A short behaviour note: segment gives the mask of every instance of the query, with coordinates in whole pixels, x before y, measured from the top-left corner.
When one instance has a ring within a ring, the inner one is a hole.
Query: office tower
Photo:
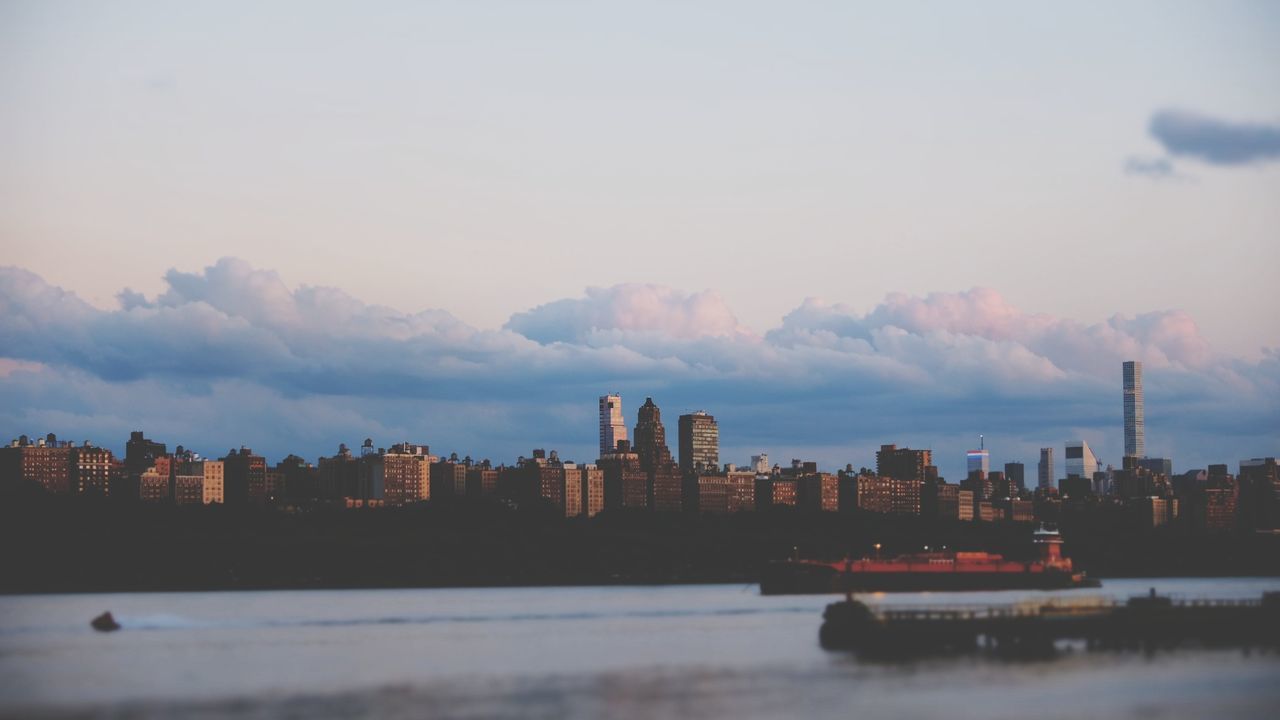
[[[882,445],[876,456],[877,476],[890,477],[903,480],[913,480],[924,481],[926,473],[926,468],[931,465],[931,450],[914,450],[907,448],[898,448],[892,444]]]
[[[618,440],[627,440],[627,431],[622,409],[621,397],[618,393],[599,397],[599,446],[600,458],[616,450]]]
[[[1012,462],[1004,464],[1004,472],[1010,486],[1011,495],[1017,491],[1025,490],[1025,471],[1024,464],[1019,462]]]
[[[980,471],[984,477],[989,474],[989,452],[984,449],[971,450],[967,452],[967,475],[972,476],[976,471]]]
[[[1145,457],[1144,405],[1142,381],[1142,363],[1138,361],[1125,361],[1123,365],[1124,442],[1126,457]]]
[[[1053,447],[1040,448],[1040,459],[1038,465],[1038,488],[1051,488],[1055,486],[1055,474],[1053,454]]]
[[[1091,484],[1094,475],[1098,470],[1098,462],[1086,441],[1068,441],[1065,446],[1065,460],[1066,464],[1065,473],[1067,477],[1074,476],[1088,480]]]
[[[714,417],[706,412],[700,411],[680,416],[678,422],[678,443],[680,468],[683,473],[688,474],[696,472],[715,471],[719,469],[719,456],[718,452],[719,440],[718,426]]]

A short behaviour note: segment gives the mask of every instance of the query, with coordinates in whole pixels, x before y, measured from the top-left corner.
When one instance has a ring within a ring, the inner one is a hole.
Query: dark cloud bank
[[[1191,112],[1164,109],[1154,114],[1149,125],[1149,132],[1171,155],[1195,158],[1216,165],[1236,165],[1280,159],[1280,123],[1265,124],[1226,121]]]
[[[880,441],[934,447],[944,474],[960,474],[965,446],[984,432],[996,462],[1035,459],[1036,448],[1083,436],[1107,461],[1118,462],[1121,421],[1120,362],[1128,358],[1146,361],[1148,449],[1173,454],[1178,468],[1228,461],[1280,450],[1280,356],[1272,352],[1257,363],[1213,354],[1189,316],[1173,309],[1090,324],[1021,312],[989,289],[915,297],[891,295],[867,313],[809,298],[763,336],[741,325],[719,295],[641,284],[589,289],[582,298],[559,300],[514,315],[503,330],[478,330],[439,310],[408,314],[362,302],[337,289],[314,287],[288,288],[275,273],[226,258],[198,273],[168,272],[166,291],[153,299],[125,290],[118,309],[103,311],[19,268],[0,268],[0,433],[52,432],[119,447],[131,428],[211,454],[245,442],[275,459],[292,450],[311,458],[371,435],[382,445],[404,439],[430,443],[433,448],[509,461],[533,447],[554,447],[579,460],[594,459],[594,398],[606,390],[623,392],[630,422],[644,397],[651,394],[667,413],[672,439],[677,414],[703,407],[720,418],[725,460],[743,462],[752,451],[766,450],[779,461],[805,456],[828,465],[869,464]]]

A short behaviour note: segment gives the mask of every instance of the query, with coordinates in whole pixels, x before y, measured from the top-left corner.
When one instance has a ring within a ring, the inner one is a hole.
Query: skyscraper
[[[665,428],[662,422],[660,410],[650,397],[639,409],[637,423],[634,430],[634,449],[639,454],[642,466],[647,470],[657,464],[671,461],[671,455],[665,439]]]
[[[618,440],[627,440],[627,430],[623,414],[621,397],[618,393],[599,397],[599,423],[600,457],[604,457],[616,449]]]
[[[665,430],[659,409],[650,397],[639,409],[637,423],[634,430],[634,445],[641,467],[648,475],[649,507],[657,511],[680,511],[682,507],[683,486],[678,467],[673,459],[665,438]]]
[[[698,471],[713,471],[719,469],[719,457],[718,453],[719,439],[718,426],[713,416],[703,411],[680,416],[678,422],[678,438],[679,460],[681,471],[686,474]]]
[[[1065,446],[1066,476],[1074,476],[1092,481],[1094,473],[1098,471],[1098,461],[1085,441],[1068,441]]]
[[[1049,488],[1054,487],[1055,477],[1053,453],[1053,447],[1040,448],[1040,459],[1038,465],[1038,488]]]
[[[1138,361],[1125,361],[1123,365],[1124,443],[1126,457],[1145,457],[1144,404],[1142,382],[1142,363]]]
[[[984,477],[989,474],[989,452],[984,448],[976,450],[971,450],[967,452],[967,475],[972,476],[976,471],[980,471]]]

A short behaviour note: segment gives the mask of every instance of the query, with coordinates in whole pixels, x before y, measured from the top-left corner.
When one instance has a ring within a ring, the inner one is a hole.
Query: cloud
[[[1191,112],[1172,110],[1162,110],[1154,114],[1149,125],[1149,132],[1171,155],[1191,157],[1216,165],[1238,165],[1280,159],[1280,124],[1248,123],[1226,121]]]
[[[211,454],[244,442],[277,458],[291,451],[311,457],[372,435],[380,445],[408,439],[439,449],[509,461],[535,446],[558,447],[567,458],[595,459],[594,397],[605,391],[621,390],[631,416],[640,398],[652,394],[670,416],[703,407],[721,419],[726,461],[763,449],[800,453],[831,466],[870,464],[856,449],[888,442],[934,447],[945,474],[959,475],[968,436],[983,432],[1015,461],[1017,452],[1083,435],[1111,462],[1119,460],[1120,361],[1139,358],[1147,363],[1148,446],[1204,462],[1273,452],[1280,421],[1280,355],[1269,353],[1258,363],[1216,355],[1188,314],[1173,309],[1088,323],[1021,311],[993,290],[891,296],[866,311],[809,297],[763,336],[743,327],[718,294],[647,285],[589,288],[582,297],[555,301],[513,315],[503,330],[479,330],[438,309],[409,313],[365,303],[335,288],[288,286],[277,273],[227,258],[197,272],[169,271],[164,291],[152,299],[124,290],[118,310],[100,310],[25,270],[0,267],[0,430],[12,435],[49,433],[118,443],[136,428]],[[1221,438],[1221,446],[1192,449],[1210,435]]]
[[[1176,177],[1177,173],[1171,161],[1163,157],[1151,157],[1131,156],[1126,161],[1124,167],[1126,174],[1143,176],[1152,178],[1161,179]]]
[[[679,339],[740,336],[747,333],[718,293],[711,291],[689,294],[668,287],[648,284],[623,284],[607,288],[587,288],[585,298],[558,300],[512,316],[505,327],[539,342],[565,342],[588,343],[597,338],[605,342],[613,331],[628,333],[649,333],[663,337]]]

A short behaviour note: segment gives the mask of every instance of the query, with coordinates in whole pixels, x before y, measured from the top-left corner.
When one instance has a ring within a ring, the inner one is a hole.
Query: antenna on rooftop
[[[985,450],[985,446],[984,435],[980,434],[980,448],[981,450]]]

